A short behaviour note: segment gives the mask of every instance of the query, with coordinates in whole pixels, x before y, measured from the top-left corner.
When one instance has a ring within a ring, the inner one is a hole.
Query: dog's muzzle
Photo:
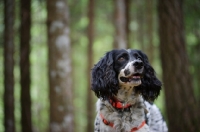
[[[144,69],[144,65],[142,61],[140,60],[135,60],[133,61],[132,61],[128,63],[127,64],[124,69],[121,70],[118,76],[118,77],[120,84],[128,85],[132,85],[136,86],[141,84],[141,80],[143,73]]]

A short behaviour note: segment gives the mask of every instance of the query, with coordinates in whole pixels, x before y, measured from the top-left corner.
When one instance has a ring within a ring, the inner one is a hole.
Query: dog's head
[[[154,101],[157,96],[159,95],[161,88],[161,82],[156,78],[154,70],[150,64],[149,64],[147,56],[142,52],[139,50],[132,50],[128,49],[128,50],[123,49],[121,50],[113,50],[109,52],[108,51],[102,59],[96,64],[92,70],[92,89],[99,98],[107,99],[117,94],[118,91],[121,86],[127,88],[133,88],[134,91],[141,94],[145,100],[150,101]]]

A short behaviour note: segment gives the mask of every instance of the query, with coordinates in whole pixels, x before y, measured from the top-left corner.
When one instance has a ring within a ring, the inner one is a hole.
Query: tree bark
[[[20,81],[21,87],[21,119],[22,131],[25,132],[32,132],[31,105],[30,85],[31,81],[30,80],[30,42],[31,37],[30,33],[31,27],[31,1],[29,0],[21,0],[21,9],[20,13],[21,17],[20,38],[20,73],[21,77]]]
[[[126,21],[126,12],[125,14],[126,10],[125,1],[123,0],[114,0],[115,8],[115,16],[114,18],[116,34],[114,38],[114,48],[121,49],[126,49],[127,47],[127,39],[126,24],[127,24]]]
[[[50,99],[50,122],[49,131],[52,132],[73,132],[74,130],[74,119],[73,108],[73,104],[72,79],[72,75],[71,70],[72,72],[71,59],[71,53],[70,55],[71,48],[69,34],[70,31],[69,26],[69,14],[68,7],[66,1],[67,0],[48,0],[47,3],[47,8],[48,14],[47,12],[48,44],[48,54],[49,58],[48,63],[49,68],[48,72],[49,78],[49,85],[50,91],[49,95]]]
[[[149,61],[152,65],[154,58],[154,52],[153,37],[153,14],[154,0],[146,0],[146,24],[147,25],[146,34],[147,46],[146,46],[147,48],[145,50],[148,56]]]
[[[87,127],[87,132],[93,132],[94,130],[94,119],[93,114],[94,116],[94,112],[93,95],[92,97],[93,93],[91,91],[91,81],[90,83],[91,79],[91,70],[93,62],[93,53],[92,48],[94,37],[94,0],[89,0],[88,3],[88,17],[89,21],[88,28],[88,43],[89,41],[88,45],[87,54],[88,58],[87,69],[87,76],[88,74],[87,81],[88,86],[87,93],[87,122],[88,120]]]
[[[163,75],[164,87],[165,85],[166,103],[167,113],[169,125],[169,131],[172,132],[178,131],[183,132],[195,132],[200,131],[199,122],[200,117],[199,114],[200,109],[194,97],[192,82],[192,78],[189,72],[189,66],[187,54],[186,50],[184,34],[183,11],[182,7],[183,3],[182,0],[158,0],[159,26],[160,48],[161,57],[162,61]]]
[[[130,27],[129,29],[130,23],[130,14],[131,0],[125,0],[125,13],[126,25],[125,23],[126,29],[125,28],[126,32],[126,38],[127,40],[126,39],[127,43],[127,48],[131,48],[130,37]]]
[[[138,0],[137,2],[136,0],[137,7],[136,7],[139,12],[137,12],[137,22],[139,26],[138,25],[137,34],[137,40],[140,45],[140,46],[143,51],[145,51],[145,40],[144,42],[145,38],[145,27],[144,12],[144,8],[143,4],[144,6],[144,1]]]
[[[13,59],[14,51],[14,17],[15,1],[13,0],[4,0],[4,23],[5,27],[4,32],[4,122],[5,132],[15,132],[15,126],[14,107],[14,76],[13,72],[14,68],[14,57]]]

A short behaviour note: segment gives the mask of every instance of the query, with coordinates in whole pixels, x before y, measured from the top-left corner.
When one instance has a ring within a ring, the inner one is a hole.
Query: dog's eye
[[[137,57],[138,60],[142,60],[142,58],[141,57]]]
[[[121,57],[117,60],[120,61],[124,61],[126,59],[123,57]]]

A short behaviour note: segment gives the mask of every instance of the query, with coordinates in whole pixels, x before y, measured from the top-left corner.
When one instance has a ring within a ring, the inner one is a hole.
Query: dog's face
[[[120,85],[125,87],[128,86],[128,87],[133,86],[137,86],[141,84],[141,78],[143,77],[144,69],[143,57],[140,55],[138,51],[134,50],[120,50],[114,58],[114,69],[116,72],[118,76],[118,80]]]
[[[132,87],[134,91],[135,92],[139,93],[148,101],[153,101],[159,94],[161,87],[161,82],[156,78],[154,70],[150,65],[147,57],[144,53],[139,50],[132,50],[128,49],[128,50],[123,49],[121,50],[113,50],[109,52],[107,52],[105,56],[96,64],[92,70],[92,89],[98,97],[105,99],[109,98],[117,94],[118,91],[121,86],[126,87]]]

